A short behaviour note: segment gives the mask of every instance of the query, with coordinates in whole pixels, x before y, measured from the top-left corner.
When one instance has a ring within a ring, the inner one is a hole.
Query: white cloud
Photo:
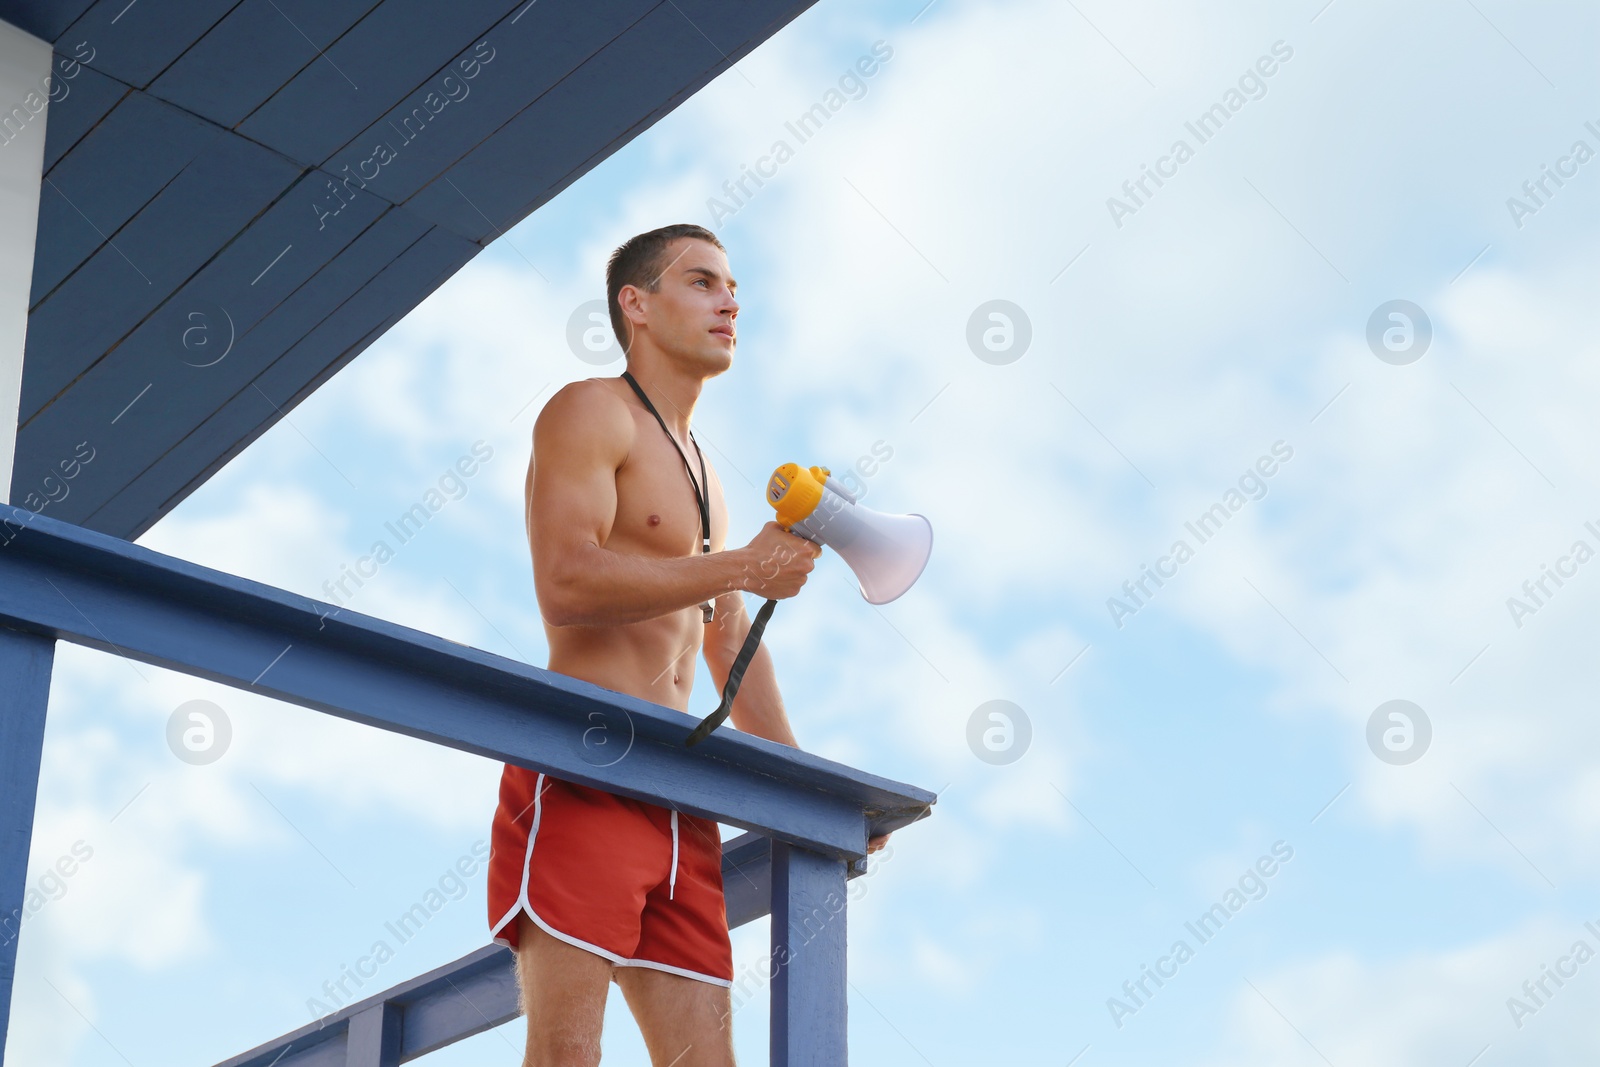
[[[1508,1008],[1509,998],[1534,1006],[1522,983],[1542,979],[1542,966],[1556,964],[1582,939],[1594,952],[1600,941],[1578,922],[1563,926],[1541,921],[1449,950],[1377,960],[1342,951],[1285,967],[1254,980],[1257,990],[1241,984],[1231,995],[1224,1048],[1204,1062],[1318,1062],[1317,1051],[1333,1063],[1359,1063],[1376,1067],[1458,1067],[1482,1054],[1482,1063],[1579,1062],[1600,1051],[1591,1022],[1598,995],[1593,959],[1582,967],[1569,960],[1561,966],[1578,974],[1559,987],[1547,979],[1533,1015]]]

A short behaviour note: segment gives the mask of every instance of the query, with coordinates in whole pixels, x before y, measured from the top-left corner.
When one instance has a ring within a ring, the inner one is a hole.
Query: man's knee
[[[601,1060],[600,1036],[573,1032],[545,1031],[537,1034],[531,1025],[524,1067],[599,1067]]]

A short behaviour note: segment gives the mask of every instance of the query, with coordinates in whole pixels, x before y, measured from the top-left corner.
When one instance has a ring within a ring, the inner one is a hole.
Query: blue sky
[[[603,292],[604,257],[628,235],[672,221],[713,222],[709,203],[881,40],[893,56],[719,228],[741,287],[741,345],[733,371],[709,385],[694,426],[727,487],[734,541],[768,518],[758,487],[782,461],[847,466],[881,441],[894,452],[869,484],[874,507],[928,514],[937,532],[932,563],[912,593],[881,610],[864,604],[835,557],[776,615],[767,637],[799,739],[809,750],[942,793],[933,817],[902,832],[851,911],[851,1044],[858,1064],[1567,1064],[1595,1056],[1600,963],[1590,961],[1516,1019],[1506,1003],[1600,924],[1600,788],[1591,631],[1600,565],[1583,564],[1520,620],[1506,606],[1597,524],[1594,238],[1600,159],[1575,162],[1574,142],[1600,152],[1592,8],[1501,0],[1266,4],[821,3],[493,246],[143,538],[150,547],[315,596],[479,440],[494,456],[349,606],[542,666],[545,653],[522,528],[521,485],[537,406],[560,384],[601,372],[567,348],[569,316]],[[83,1066],[212,1062],[309,1020],[307,1002],[487,835],[499,766],[66,645],[58,656],[31,879],[83,842],[93,853],[25,926],[11,1041],[19,1062]],[[369,991],[458,957],[487,941],[481,874],[383,967]],[[198,767],[174,759],[164,732],[174,708],[197,698],[223,707],[234,733],[221,759]],[[1369,718],[1397,698],[1422,708],[1433,734],[1420,759],[1390,764],[1368,746]],[[1010,763],[982,761],[968,744],[969,719],[993,699],[1022,708],[1032,740]],[[1367,339],[1369,318],[1396,299],[1422,308],[1432,340],[1410,363],[1382,360]],[[981,359],[966,340],[974,312],[998,299],[1022,309],[1032,340],[1016,359]],[[1186,529],[1280,441],[1292,454],[1204,545]],[[1204,945],[1186,929],[1277,846],[1293,853]],[[1107,602],[1183,538],[1195,553],[1119,627]],[[433,1057],[441,1065],[517,1062],[517,1023]],[[619,994],[608,1004],[606,1064],[648,1062]],[[735,1017],[741,1063],[765,1063],[766,1007],[757,1000]],[[1194,953],[1135,1004],[1122,989],[1181,941]],[[1507,204],[1547,167],[1568,171],[1529,215]],[[1187,127],[1234,88],[1240,105],[1203,144]],[[1128,213],[1107,202],[1157,165],[1170,173]],[[736,962],[762,959],[765,923],[734,932]],[[693,706],[716,703],[702,667]]]

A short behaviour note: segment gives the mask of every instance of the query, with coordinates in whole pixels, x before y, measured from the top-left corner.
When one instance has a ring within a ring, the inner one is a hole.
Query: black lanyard
[[[689,438],[695,449],[700,463],[700,478],[698,484],[686,456],[655,407],[631,373],[625,370],[621,375],[628,383],[659,424],[680,455],[694,492],[701,519],[702,535],[702,554],[710,554],[709,491],[703,454],[690,430]],[[706,623],[711,623],[714,615],[714,601],[708,601],[700,605]]]
[[[776,599],[767,599],[757,611],[742,646],[730,668],[718,708],[700,722],[685,741],[691,747],[703,740],[730,716],[734,699],[776,604]],[[697,484],[686,456],[654,406],[630,372],[625,370],[621,375],[656,419],[679,453],[694,490],[702,521],[702,553],[710,553],[709,491],[703,454],[690,431],[689,437],[699,457],[701,474]],[[714,600],[701,605],[705,624],[710,624],[714,615]]]

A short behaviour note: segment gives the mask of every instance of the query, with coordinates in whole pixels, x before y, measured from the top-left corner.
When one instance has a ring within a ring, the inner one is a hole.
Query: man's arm
[[[764,645],[760,645],[752,657],[734,702],[730,717],[736,729],[798,748],[778,688],[773,663]],[[714,622],[706,625],[703,651],[708,670],[720,696],[733,662],[749,630],[751,622],[745,611],[743,595],[730,591],[717,600]],[[869,838],[867,850],[870,855],[885,847],[890,835],[886,833]]]
[[[698,604],[731,588],[741,588],[745,568],[739,551],[663,559],[616,552],[601,547],[609,537],[617,512],[616,472],[628,458],[634,432],[633,422],[623,404],[598,382],[580,381],[560,389],[547,404],[535,423],[527,522],[540,613],[552,626],[615,625],[647,620]]]
[[[737,729],[783,744],[799,748],[779,693],[773,662],[764,645],[759,645],[748,666],[732,707],[731,720]],[[710,675],[720,697],[733,663],[750,629],[751,619],[746,613],[743,595],[736,591],[719,596],[713,621],[706,625],[703,653]]]

